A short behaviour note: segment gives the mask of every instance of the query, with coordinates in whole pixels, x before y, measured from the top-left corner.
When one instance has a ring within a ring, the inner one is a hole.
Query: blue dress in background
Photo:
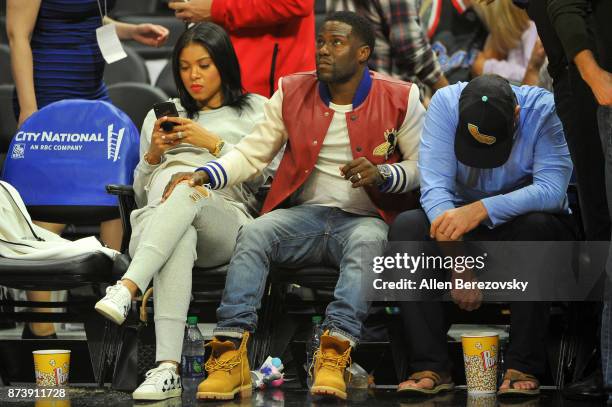
[[[42,0],[31,42],[33,56],[34,84],[38,109],[56,101],[75,98],[104,100],[109,101],[106,87],[103,80],[105,62],[98,47],[95,30],[103,25],[97,0]],[[16,117],[19,117],[19,106],[15,92],[13,102]],[[110,11],[116,0],[107,0],[107,10]],[[104,0],[100,0],[100,4],[104,10]]]

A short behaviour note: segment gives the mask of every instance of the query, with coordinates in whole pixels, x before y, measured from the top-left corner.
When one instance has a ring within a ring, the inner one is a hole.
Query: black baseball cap
[[[514,111],[517,104],[517,99],[508,81],[500,76],[496,75],[484,75],[471,80],[462,91],[459,101],[459,117],[454,146],[457,159],[462,163],[468,166],[478,168],[494,168],[503,165],[508,159],[512,149],[513,139],[515,126],[514,121]]]

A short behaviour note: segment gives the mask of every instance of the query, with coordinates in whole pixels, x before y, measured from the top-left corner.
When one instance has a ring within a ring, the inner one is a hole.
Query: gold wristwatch
[[[219,157],[222,149],[225,143],[224,141],[220,139],[217,143],[216,142],[215,149],[210,153],[216,157]]]

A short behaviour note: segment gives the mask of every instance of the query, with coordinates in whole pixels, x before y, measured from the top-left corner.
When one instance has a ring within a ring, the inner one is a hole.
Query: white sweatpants
[[[184,183],[177,186],[167,201],[157,206],[148,206],[133,212],[131,218],[133,231],[129,250],[132,257],[132,261],[124,277],[134,282],[143,294],[153,278],[156,342],[156,361],[169,360],[180,362],[185,323],[191,296],[193,266],[212,267],[229,262],[236,242],[239,228],[252,219],[250,215],[218,194],[201,187],[193,188]]]

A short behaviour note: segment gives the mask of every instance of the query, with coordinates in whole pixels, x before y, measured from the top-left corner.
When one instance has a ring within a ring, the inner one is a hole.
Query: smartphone
[[[153,109],[157,118],[166,117],[164,116],[171,117],[179,117],[179,115],[175,105],[173,102],[162,102],[153,105]],[[161,124],[162,129],[167,132],[171,131],[177,123],[166,121]]]

